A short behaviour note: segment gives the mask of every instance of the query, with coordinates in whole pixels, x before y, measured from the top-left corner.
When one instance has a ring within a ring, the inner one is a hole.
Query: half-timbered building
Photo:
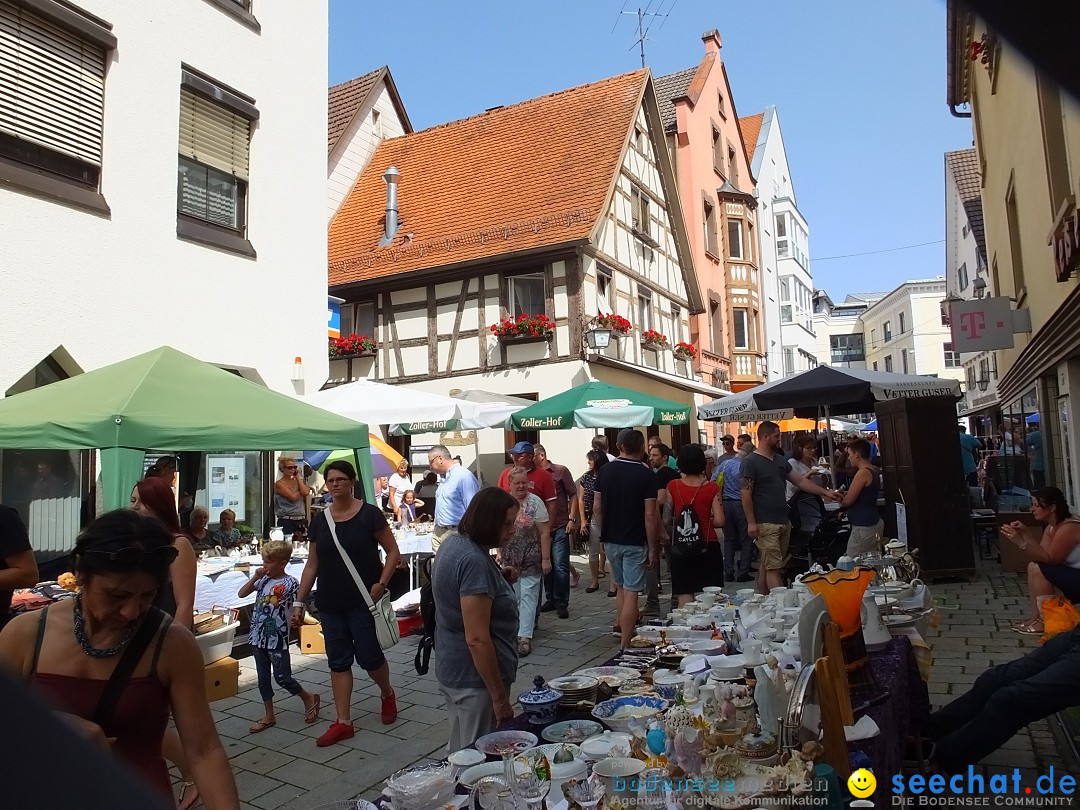
[[[379,341],[373,352],[331,361],[330,385],[366,377],[446,394],[456,389],[478,389],[539,400],[593,378],[690,405],[696,392],[720,396],[721,391],[700,381],[688,361],[678,359],[672,348],[690,340],[690,317],[704,310],[650,73],[643,69],[399,137],[382,139],[329,228],[329,293],[343,299],[342,320]],[[573,429],[527,435],[545,444],[552,458],[580,472],[593,431]],[[489,481],[504,464],[504,448],[524,435],[481,430],[479,469]],[[619,315],[630,323],[629,333],[611,340],[607,348],[589,348],[588,333],[601,315]],[[461,444],[463,460],[472,465],[472,436],[437,434],[413,437],[413,446],[436,442]],[[690,424],[659,428],[662,439],[676,446],[699,437],[692,416]],[[499,335],[506,320],[546,317],[533,334]]]

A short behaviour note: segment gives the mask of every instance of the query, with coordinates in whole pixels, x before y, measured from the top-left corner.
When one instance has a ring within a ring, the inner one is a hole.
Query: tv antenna
[[[666,0],[660,0],[656,12],[650,11],[654,0],[650,0],[644,8],[639,7],[635,10],[626,11],[627,0],[623,0],[623,4],[612,30],[612,34],[622,17],[628,15],[635,16],[637,20],[636,32],[638,37],[630,47],[631,51],[635,46],[639,48],[642,69],[646,66],[645,49],[645,43],[648,38],[648,34],[657,19],[661,20],[659,32],[679,0],[672,0],[666,12],[661,11]]]

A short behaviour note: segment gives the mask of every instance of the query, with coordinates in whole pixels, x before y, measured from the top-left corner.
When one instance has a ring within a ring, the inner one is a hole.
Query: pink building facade
[[[736,392],[764,382],[767,374],[764,330],[763,301],[760,275],[755,184],[728,78],[721,57],[722,42],[716,29],[702,35],[706,53],[697,67],[659,78],[656,84],[668,142],[676,169],[679,192],[706,312],[692,317],[690,332],[699,350],[697,362],[704,381]]]

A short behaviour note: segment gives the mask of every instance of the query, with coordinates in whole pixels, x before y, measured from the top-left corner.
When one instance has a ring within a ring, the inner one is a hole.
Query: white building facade
[[[814,286],[809,264],[809,227],[798,207],[776,108],[770,105],[764,112],[752,162],[752,173],[757,179],[757,190],[760,209],[760,263],[765,299],[764,311],[769,381],[808,370],[822,362],[814,325]]]
[[[167,345],[291,395],[322,386],[328,371],[325,343],[326,299],[321,270],[326,251],[325,118],[328,15],[325,0],[300,4],[255,0],[173,0],[163,3],[132,3],[125,0],[0,0],[0,303],[0,316],[10,335],[0,346],[0,393],[9,395]],[[0,496],[6,501],[28,461],[17,462],[3,456]],[[86,467],[64,461],[67,483],[87,482]]]
[[[981,200],[981,183],[976,150],[972,148],[945,154],[946,225],[946,296],[968,300],[993,297],[997,292],[987,264]],[[961,353],[960,357],[967,381],[960,414],[976,419],[980,416],[987,416],[987,424],[971,424],[973,435],[989,435],[998,408],[997,381],[998,376],[997,351]]]
[[[941,316],[941,302],[947,292],[945,278],[905,282],[866,310],[860,317],[866,346],[866,365],[868,369],[888,372],[936,376],[964,380],[964,371],[958,354],[952,348],[950,331]]]
[[[297,6],[259,0],[178,0],[162,4],[133,4],[119,0],[84,0],[78,12],[65,2],[6,0],[0,6],[6,24],[0,37],[43,38],[58,50],[40,70],[63,69],[59,48],[80,46],[89,54],[80,73],[94,78],[65,98],[59,84],[47,91],[58,95],[32,127],[17,122],[18,110],[0,109],[0,143],[5,144],[0,169],[0,316],[17,338],[0,347],[0,393],[25,386],[24,376],[51,354],[67,374],[93,369],[164,344],[240,372],[275,389],[291,392],[295,358],[301,356],[305,383],[318,388],[326,377],[325,295],[313,270],[325,257],[325,165],[323,161],[327,9],[325,1]],[[36,92],[28,86],[16,89],[16,105],[33,108]],[[0,48],[0,75],[29,67],[11,64],[11,50]],[[92,109],[93,115],[80,118],[68,111]]]

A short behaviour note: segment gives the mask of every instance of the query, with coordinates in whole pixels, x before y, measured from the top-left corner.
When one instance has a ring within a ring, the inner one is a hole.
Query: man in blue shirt
[[[977,438],[968,434],[966,426],[959,425],[960,437],[961,457],[966,482],[969,487],[978,487],[977,467],[978,454],[983,448],[982,442]]]
[[[754,579],[750,572],[753,550],[753,544],[747,530],[747,521],[741,499],[740,484],[742,462],[749,451],[743,450],[718,464],[717,473],[717,483],[722,485],[722,503],[725,515],[724,538],[724,550],[725,582],[750,582]],[[738,565],[736,569],[736,558],[739,554]]]
[[[442,477],[442,481],[436,492],[436,500],[434,520],[435,525],[432,537],[432,547],[434,552],[446,536],[456,529],[472,499],[479,490],[479,483],[473,475],[451,456],[450,450],[442,445],[436,445],[428,450],[429,468]]]

